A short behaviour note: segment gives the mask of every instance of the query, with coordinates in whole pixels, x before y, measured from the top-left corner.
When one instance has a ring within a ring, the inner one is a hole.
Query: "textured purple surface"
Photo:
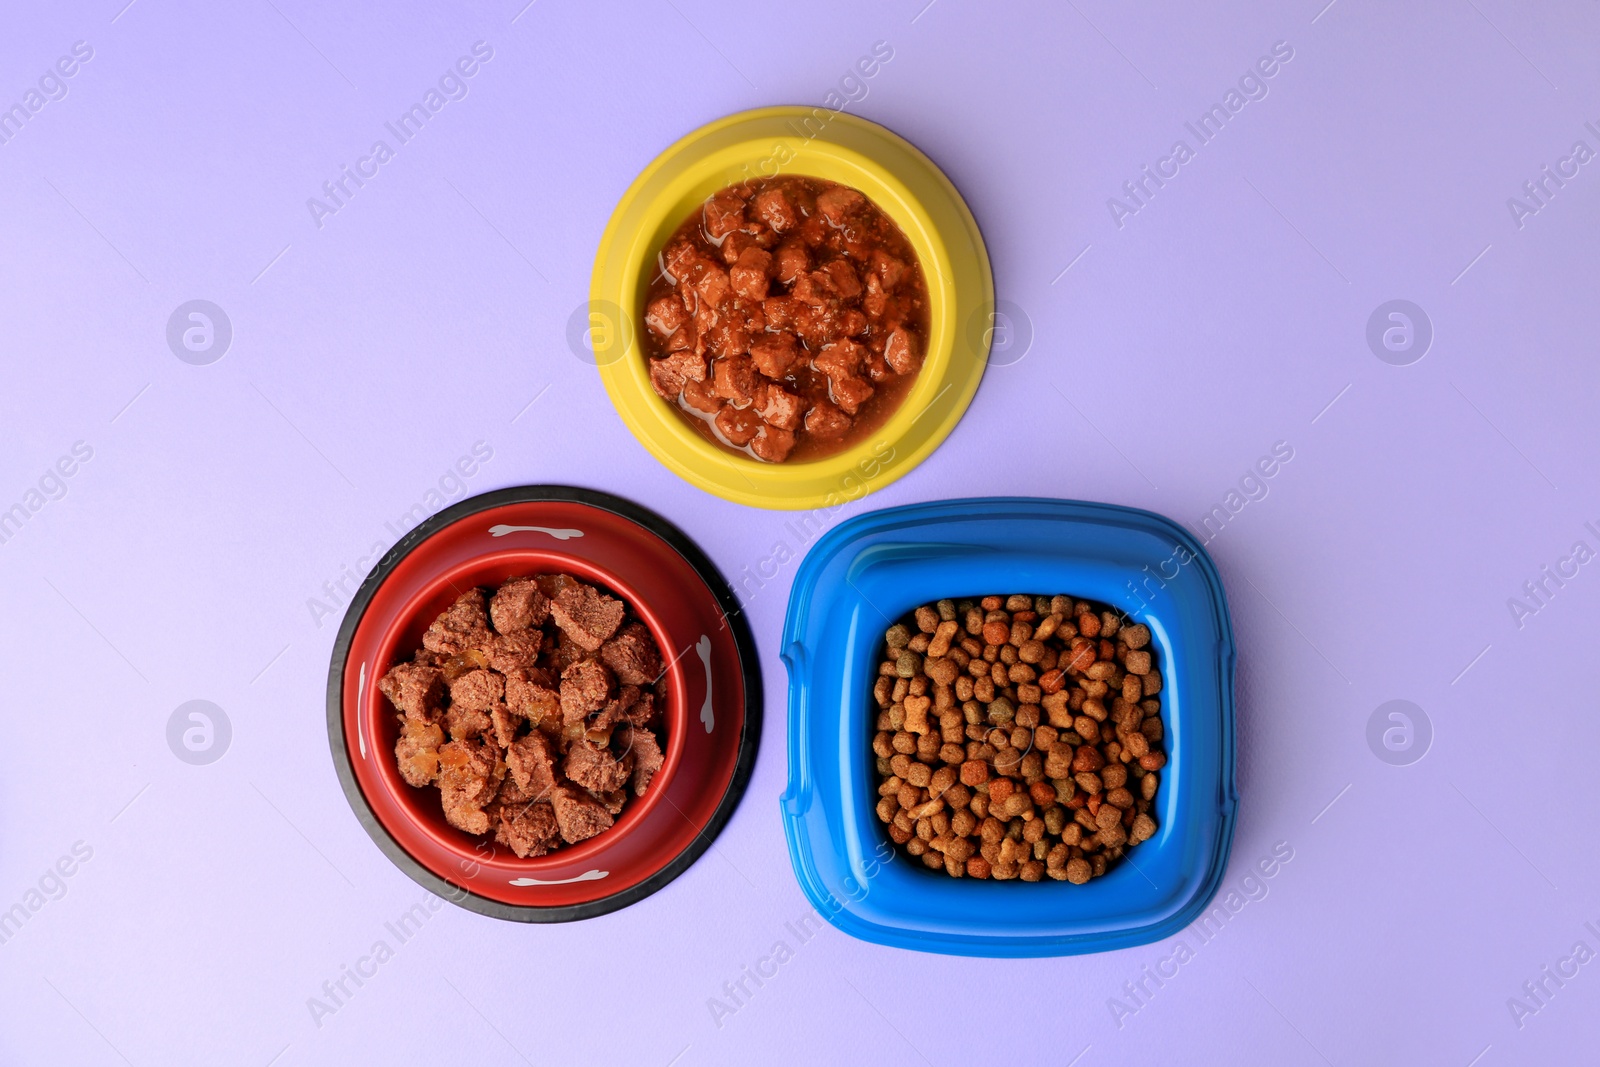
[[[0,920],[0,1060],[19,1063],[668,1063],[1014,1061],[1045,1041],[1050,1062],[1543,1063],[1592,1059],[1598,1005],[1600,940],[1593,629],[1600,565],[1560,561],[1600,550],[1593,317],[1598,164],[1571,159],[1600,150],[1599,26],[1593,4],[1227,2],[1190,12],[1093,0],[1016,12],[946,0],[767,12],[679,0],[601,11],[551,0],[332,12],[303,0],[247,0],[239,5],[113,0],[14,11],[0,40],[0,103],[24,108],[5,128],[0,507],[28,512],[0,548],[9,757],[0,797]],[[894,58],[850,92],[849,110],[891,126],[945,166],[986,232],[1000,294],[1032,336],[989,372],[967,417],[928,463],[881,494],[843,510],[959,495],[1038,494],[1137,504],[1197,525],[1280,440],[1294,455],[1212,538],[1239,636],[1240,822],[1228,878],[1240,908],[1216,932],[1093,957],[1003,963],[912,955],[801,927],[808,912],[788,866],[776,803],[784,779],[782,671],[774,645],[801,535],[793,517],[721,503],[676,481],[638,448],[565,338],[602,225],[627,182],[665,144],[704,121],[750,105],[823,102],[878,40]],[[443,907],[404,943],[385,927],[425,896],[373,847],[347,808],[329,764],[321,696],[334,625],[307,605],[397,536],[392,527],[480,440],[493,450],[465,491],[546,480],[605,488],[660,510],[746,584],[769,689],[765,740],[747,798],[711,851],[665,891],[626,911],[577,925],[526,928]],[[169,315],[194,298],[226,309],[232,347],[207,367],[180,361],[165,340]],[[1368,316],[1394,298],[1425,309],[1434,337],[1420,362],[1392,366],[1368,348]],[[1393,766],[1368,746],[1368,718],[1395,698],[1417,704],[1433,725],[1425,759]],[[192,766],[168,748],[168,717],[196,698],[223,708],[233,733],[222,759]],[[479,40],[494,54],[406,145],[385,130]],[[1278,42],[1294,52],[1207,144],[1187,130]],[[319,229],[305,203],[381,138],[394,153]],[[1194,155],[1143,204],[1107,205],[1181,138]],[[383,940],[394,953],[336,1005],[323,989]],[[68,78],[25,95],[80,40],[94,51]],[[45,473],[80,440],[93,455],[59,483]],[[1275,848],[1293,856],[1266,881],[1243,881]],[[758,987],[746,976],[783,941],[783,963]]]

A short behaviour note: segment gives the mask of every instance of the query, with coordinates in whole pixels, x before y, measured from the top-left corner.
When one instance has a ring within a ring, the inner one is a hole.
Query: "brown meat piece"
[[[557,678],[566,668],[590,655],[590,651],[579,644],[565,631],[557,631],[557,639],[553,644],[548,642],[541,658],[540,666],[547,669]]]
[[[842,225],[849,214],[857,210],[865,204],[865,198],[859,191],[843,186],[833,186],[817,196],[816,204],[818,212],[831,224],[836,227]]]
[[[452,657],[448,655],[434,652],[425,648],[418,648],[412,658],[413,665],[437,668],[441,669]]]
[[[731,284],[728,272],[719,266],[712,264],[706,266],[693,288],[707,308],[715,308],[732,293]]]
[[[751,247],[759,247],[756,236],[744,230],[736,230],[724,238],[719,249],[723,262],[729,266],[736,264],[740,256],[747,249]]]
[[[660,297],[650,303],[646,311],[645,320],[647,327],[664,340],[676,332],[690,317],[688,311],[679,297],[673,295]]]
[[[883,291],[888,292],[894,290],[906,276],[908,264],[878,248],[873,253],[870,264],[871,272],[880,280]]]
[[[492,731],[492,722],[486,710],[467,709],[453,705],[444,712],[443,725],[453,740],[464,740],[479,737]]]
[[[567,749],[562,769],[567,778],[596,794],[613,792],[626,784],[633,770],[633,760],[626,755],[621,759],[614,757],[611,752],[581,738]]]
[[[594,794],[595,798],[613,817],[621,812],[626,803],[626,791],[620,788],[614,791],[606,793]]]
[[[795,434],[791,431],[763,423],[755,436],[750,442],[750,447],[757,457],[768,462],[781,462],[792,452],[796,444]]]
[[[752,408],[737,408],[730,404],[723,407],[714,420],[714,425],[729,442],[736,447],[743,447],[753,439],[763,424]]]
[[[537,723],[560,713],[560,693],[551,685],[548,672],[538,669],[507,672],[505,684],[505,700],[510,710]]]
[[[592,712],[600,710],[610,698],[612,691],[612,678],[608,669],[595,659],[586,659],[572,665],[562,673],[560,692],[561,707],[564,723],[571,723],[579,721]]]
[[[868,274],[865,290],[861,305],[866,314],[878,319],[883,316],[887,307],[888,298],[877,274]]]
[[[722,399],[714,394],[706,382],[686,381],[683,386],[681,400],[691,408],[704,413],[711,414],[719,410],[723,403]]]
[[[802,398],[772,383],[767,383],[757,393],[756,413],[766,422],[777,429],[793,431],[801,427],[806,405]]]
[[[813,367],[834,382],[857,375],[867,354],[865,348],[856,342],[845,340],[841,340],[826,345],[812,360]]]
[[[736,295],[752,301],[761,301],[766,297],[769,285],[769,275],[773,259],[771,253],[757,247],[746,248],[730,271],[730,281]]]
[[[504,677],[494,671],[481,669],[470,671],[457,677],[450,685],[451,709],[461,711],[485,711],[502,701],[504,694]]]
[[[426,786],[437,777],[439,769],[439,746],[444,740],[444,733],[439,727],[408,718],[401,723],[401,735],[397,741],[395,751],[402,778],[410,785],[416,787]]]
[[[801,355],[794,335],[785,332],[763,333],[753,340],[749,349],[749,354],[756,370],[771,379],[781,379],[788,375]]]
[[[805,430],[817,438],[834,438],[842,436],[852,425],[852,419],[832,403],[820,403],[813,406],[808,412],[805,418]]]
[[[610,828],[614,820],[605,807],[580,789],[565,785],[557,785],[552,792],[551,801],[562,839],[570,844],[585,840]]]
[[[554,754],[550,741],[543,733],[535,730],[518,740],[508,749],[505,758],[509,771],[519,787],[530,797],[539,798],[548,796],[556,784]]]
[[[740,404],[745,404],[753,401],[758,381],[752,359],[747,356],[734,356],[716,360],[713,370],[713,392],[717,395]]]
[[[804,244],[791,240],[783,243],[777,250],[774,256],[774,266],[773,275],[780,283],[791,284],[802,274],[810,270],[811,263],[809,253]]]
[[[444,693],[443,675],[437,668],[412,664],[399,664],[389,670],[378,683],[379,690],[408,718],[423,723],[432,723],[438,721]]]
[[[491,668],[505,674],[521,668],[535,667],[543,642],[543,634],[537,628],[493,635],[486,651]]]
[[[747,351],[750,341],[749,333],[729,317],[715,326],[707,333],[709,353],[720,360],[741,356]]]
[[[532,579],[547,599],[553,600],[569,587],[581,586],[585,583],[567,573],[547,573],[536,575]]]
[[[753,340],[766,332],[767,327],[763,301],[752,301],[739,297],[727,311],[730,317],[739,323],[746,332],[748,340]]]
[[[885,344],[884,359],[897,374],[908,374],[914,372],[920,364],[921,353],[915,336],[901,326],[891,331]]]
[[[830,381],[830,395],[835,404],[848,415],[854,415],[858,413],[860,406],[874,394],[874,387],[865,379],[858,377],[847,377]]]
[[[692,318],[686,322],[665,341],[664,349],[669,353],[681,351],[688,351],[692,354],[698,355],[702,353],[704,347],[700,337],[699,328]]]
[[[490,601],[489,611],[495,630],[503,635],[543,625],[549,614],[549,601],[539,589],[537,582],[526,578],[508,580],[499,588]]]
[[[725,191],[712,197],[705,202],[702,210],[706,233],[714,240],[720,239],[745,226],[745,204],[742,198]]]
[[[493,706],[489,712],[494,738],[502,749],[508,748],[513,744],[518,728],[525,720],[514,712],[504,703]]]
[[[507,808],[520,808],[532,803],[536,798],[526,793],[516,781],[514,776],[508,773],[502,776],[499,788],[493,800],[484,809],[492,821],[497,819],[499,812]]]
[[[625,706],[625,718],[633,726],[648,729],[654,729],[656,725],[658,705],[658,700],[653,693],[646,692],[640,694],[633,702]]]
[[[788,297],[769,297],[762,305],[767,324],[767,329],[772,331],[791,330],[799,323],[803,306],[795,299]]]
[[[674,372],[666,360],[650,360],[650,386],[662,400],[677,400],[678,396],[683,390],[683,376]]]
[[[730,316],[738,321],[749,335],[753,338],[765,332],[767,327],[763,301],[753,301],[741,297],[736,299],[732,307],[728,312]]]
[[[821,270],[828,275],[835,291],[841,299],[848,301],[853,300],[862,293],[861,281],[849,263],[843,259],[834,259],[823,265]]]
[[[574,642],[592,653],[617,631],[625,612],[625,605],[619,600],[601,594],[591,586],[577,583],[563,589],[555,599],[551,610],[554,621]]]
[[[609,731],[618,725],[628,721],[630,709],[640,700],[643,692],[638,685],[624,685],[620,689],[616,698],[605,705],[590,723],[590,731]]]
[[[703,381],[707,373],[704,357],[691,351],[675,351],[667,356],[650,361],[650,375],[653,387],[666,399],[675,399],[687,380]]]
[[[759,219],[776,232],[781,233],[795,227],[799,220],[795,208],[782,190],[770,188],[757,194],[751,203],[752,211]]]
[[[423,637],[423,646],[431,651],[448,655],[458,654],[469,648],[478,647],[486,642],[490,632],[481,589],[474,588],[464,593],[430,625]]]
[[[651,780],[664,764],[664,756],[654,732],[643,728],[631,728],[619,736],[621,746],[634,757],[632,784],[635,796],[643,796],[647,791]]]
[[[686,279],[695,266],[702,260],[701,254],[691,241],[686,238],[680,238],[673,241],[662,253],[662,262],[667,272],[674,278],[680,280]]]
[[[813,309],[825,309],[839,298],[831,276],[821,271],[813,271],[802,275],[796,279],[790,295],[802,305],[806,305]]]
[[[705,381],[707,374],[707,365],[703,356],[692,351],[677,351],[663,358],[660,362],[671,368],[673,373],[682,377],[684,381]]]
[[[505,771],[492,747],[466,740],[454,740],[439,748],[440,771],[438,780],[444,814],[450,824],[468,833],[481,834],[489,830],[489,818],[482,809],[496,794]]]
[[[619,682],[625,686],[651,685],[662,674],[662,660],[655,641],[644,624],[633,622],[624,627],[599,649],[601,662],[613,672]]]
[[[499,823],[496,833],[497,842],[508,846],[520,859],[545,855],[559,839],[559,828],[552,804],[540,801],[519,805],[502,807],[499,813]]]

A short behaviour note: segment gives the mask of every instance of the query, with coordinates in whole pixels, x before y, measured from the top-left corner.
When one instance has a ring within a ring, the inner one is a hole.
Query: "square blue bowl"
[[[829,532],[808,553],[792,586],[781,653],[789,672],[788,785],[780,801],[792,864],[806,897],[836,928],[865,941],[913,950],[1001,958],[1071,955],[1135,946],[1163,939],[1193,922],[1218,889],[1231,844],[1236,806],[1233,676],[1235,652],[1224,592],[1216,567],[1195,538],[1174,522],[1150,512],[1104,504],[1025,498],[988,498],[910,505],[860,515]],[[1160,695],[1168,759],[1155,800],[1156,836],[1132,849],[1108,874],[1085,884],[958,879],[928,869],[895,849],[877,818],[871,693],[886,628],[916,606],[938,600],[1018,592],[1070,595],[1106,603],[1149,627],[1165,683]]]

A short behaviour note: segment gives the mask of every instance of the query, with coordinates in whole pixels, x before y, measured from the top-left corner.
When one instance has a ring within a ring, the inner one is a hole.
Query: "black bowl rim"
[[[500,919],[536,923],[572,922],[613,912],[651,895],[683,873],[712,845],[742,798],[752,774],[761,732],[763,701],[759,659],[744,611],[724,577],[707,555],[671,522],[641,506],[605,492],[562,485],[528,485],[495,490],[468,498],[442,509],[407,532],[379,561],[363,581],[347,609],[332,648],[327,690],[327,723],[331,756],[347,801],[367,834],[399,869],[427,890],[468,910]],[[512,905],[486,898],[430,871],[405,851],[376,818],[359,786],[344,738],[342,696],[345,668],[355,630],[377,589],[404,557],[433,534],[467,516],[507,504],[550,501],[575,502],[608,511],[649,530],[678,552],[704,581],[716,599],[738,649],[745,694],[742,730],[733,774],[712,817],[691,842],[663,868],[641,882],[594,901],[560,906]]]

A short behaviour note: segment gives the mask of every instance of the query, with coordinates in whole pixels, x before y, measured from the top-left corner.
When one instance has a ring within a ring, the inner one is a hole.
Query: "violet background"
[[[1600,950],[1593,644],[1600,566],[1587,565],[1519,628],[1506,602],[1581,539],[1597,550],[1595,242],[1600,164],[1591,163],[1519,228],[1506,203],[1580,139],[1600,150],[1600,14],[1592,3],[1227,1],[1183,11],[1147,3],[718,5],[703,0],[328,8],[301,0],[122,0],[13,7],[0,33],[0,102],[14,102],[77,40],[95,54],[0,152],[0,509],[81,439],[95,450],[66,492],[0,547],[8,770],[0,777],[0,910],[80,840],[94,856],[0,949],[0,1061],[10,1063],[1577,1063],[1594,1057],[1600,963],[1589,963],[1519,1028],[1506,1002],[1581,940]],[[879,40],[894,54],[850,110],[907,136],[947,170],[987,239],[1001,298],[1032,330],[1032,344],[990,372],[949,441],[911,475],[826,521],[889,504],[977,494],[1041,494],[1152,508],[1193,525],[1279,440],[1295,456],[1209,545],[1225,576],[1238,643],[1240,798],[1228,889],[1280,841],[1294,856],[1209,944],[1194,935],[1091,957],[1008,962],[925,956],[858,943],[830,928],[801,945],[785,929],[808,911],[789,868],[777,801],[785,777],[784,672],[775,652],[794,562],[749,600],[767,686],[766,730],[749,792],[714,848],[656,896],[577,925],[505,924],[447,906],[318,1027],[306,1002],[424,895],[361,830],[332,772],[324,733],[323,681],[337,617],[317,626],[307,608],[478,440],[495,456],[467,484],[475,492],[547,480],[599,488],[639,501],[679,524],[736,580],[786,540],[790,515],[710,498],[672,477],[635,443],[565,338],[616,198],[658,150],[702,122],[772,102],[818,104]],[[1295,50],[1254,101],[1120,229],[1106,204],[1274,44]],[[305,205],[479,39],[495,56],[320,230]],[[232,320],[231,350],[212,366],[188,366],[166,346],[167,316],[194,298],[216,301]],[[1404,298],[1431,318],[1432,349],[1412,366],[1374,357],[1364,331],[1374,308]],[[1424,708],[1435,732],[1431,752],[1409,767],[1375,758],[1366,723],[1398,697]],[[226,755],[191,767],[173,757],[167,718],[181,702],[217,702],[231,719]],[[795,955],[736,1012],[714,1022],[707,1000],[787,939]],[[1195,957],[1119,1026],[1107,1001],[1187,939]]]

